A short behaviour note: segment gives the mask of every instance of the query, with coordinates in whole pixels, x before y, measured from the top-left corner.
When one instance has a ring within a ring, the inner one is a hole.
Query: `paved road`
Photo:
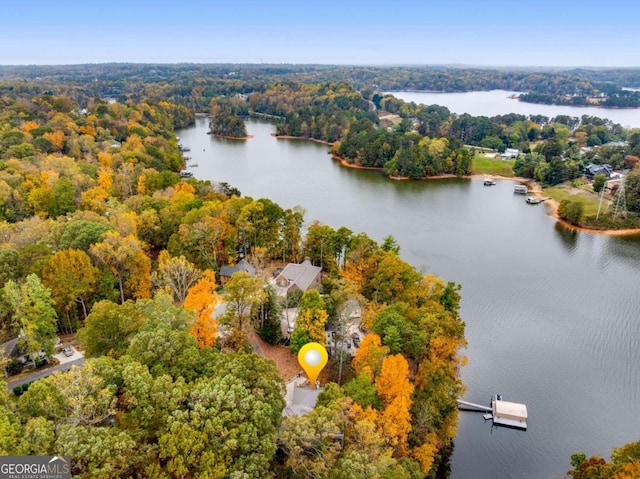
[[[36,380],[41,379],[50,375],[57,371],[66,371],[70,369],[74,365],[80,366],[85,362],[85,358],[82,358],[67,362],[63,364],[49,368],[45,370],[37,371],[27,376],[17,380],[13,381],[7,383],[8,389],[11,390],[16,386],[20,386],[25,383],[31,382]]]

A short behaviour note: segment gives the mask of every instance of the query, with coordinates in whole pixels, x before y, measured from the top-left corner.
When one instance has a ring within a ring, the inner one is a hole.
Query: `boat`
[[[193,177],[193,173],[191,171],[185,170],[181,170],[179,174],[181,178],[188,178]]]
[[[496,182],[494,180],[490,179],[485,179],[483,184],[485,185],[483,186],[492,186],[496,185]]]
[[[527,194],[528,192],[527,185],[517,184],[515,185],[514,186],[514,193],[517,194]]]
[[[192,163],[194,164],[190,164],[187,166],[192,167],[198,167],[198,164],[196,163]]]
[[[538,204],[542,202],[544,200],[540,198],[535,196],[530,195],[526,197],[526,203],[531,204]]]

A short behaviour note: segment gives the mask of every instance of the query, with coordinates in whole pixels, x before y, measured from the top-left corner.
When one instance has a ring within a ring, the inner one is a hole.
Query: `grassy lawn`
[[[557,186],[546,188],[542,191],[543,195],[549,196],[560,203],[561,201],[566,199],[574,201],[578,200],[582,202],[584,206],[584,216],[596,216],[598,209],[599,199],[594,198],[585,194],[568,190],[569,186],[557,185]],[[607,203],[603,201],[601,213],[607,208]]]
[[[472,172],[475,174],[498,175],[508,177],[513,177],[513,166],[515,162],[515,159],[509,160],[502,160],[498,157],[494,158],[489,158],[485,157],[481,154],[475,154],[472,165]]]

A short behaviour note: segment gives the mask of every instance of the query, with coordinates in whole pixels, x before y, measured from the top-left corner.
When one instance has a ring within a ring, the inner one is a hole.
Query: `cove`
[[[230,184],[247,196],[271,198],[283,207],[303,206],[307,223],[316,219],[335,228],[345,226],[357,233],[363,231],[379,242],[390,233],[397,239],[403,259],[423,270],[462,284],[461,314],[466,324],[468,365],[461,372],[467,387],[466,400],[486,404],[493,393],[501,393],[505,400],[526,403],[529,411],[528,431],[493,429],[479,414],[461,412],[451,465],[451,479],[486,478],[546,479],[564,477],[572,452],[609,456],[612,447],[640,439],[640,417],[637,412],[640,401],[640,297],[637,284],[640,277],[640,237],[614,237],[567,230],[546,214],[545,205],[528,206],[522,196],[514,195],[511,181],[500,181],[489,189],[476,179],[450,179],[427,181],[391,181],[379,172],[345,168],[331,159],[326,146],[308,141],[273,139],[274,126],[259,121],[247,121],[247,133],[255,137],[247,141],[227,140],[207,136],[207,119],[198,119],[195,126],[177,131],[183,145],[190,147],[195,177]]]

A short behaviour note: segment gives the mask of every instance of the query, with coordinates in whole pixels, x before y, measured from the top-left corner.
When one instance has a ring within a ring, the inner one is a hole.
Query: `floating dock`
[[[473,412],[482,412],[484,420],[492,420],[493,425],[525,430],[527,429],[527,423],[528,415],[526,405],[502,400],[501,396],[497,394],[491,398],[491,406],[486,406],[458,399],[458,409]]]

